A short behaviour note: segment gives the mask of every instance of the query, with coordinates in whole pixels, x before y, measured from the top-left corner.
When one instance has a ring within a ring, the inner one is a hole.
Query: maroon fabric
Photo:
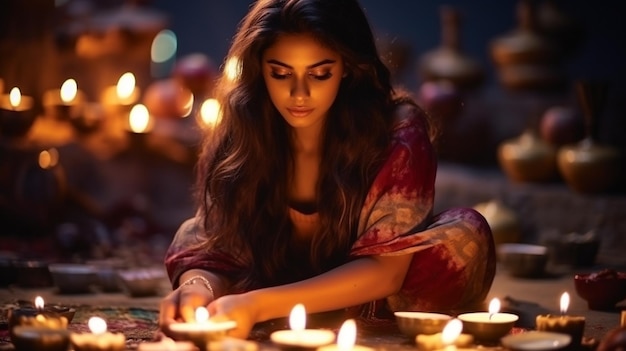
[[[424,117],[417,109],[397,121],[389,156],[370,188],[359,218],[358,237],[349,253],[352,258],[368,255],[396,255],[413,253],[413,259],[401,291],[388,299],[369,304],[363,315],[373,317],[383,310],[457,310],[482,302],[490,289],[495,272],[495,256],[493,240],[490,229],[484,218],[475,210],[463,208],[451,209],[436,216],[432,215],[437,167],[435,153],[428,137]],[[188,269],[201,268],[235,278],[252,263],[249,258],[237,257],[214,250],[201,250],[192,248],[201,242],[201,234],[194,232],[192,219],[184,223],[176,235],[167,253],[165,262],[170,278],[176,287],[179,275]]]

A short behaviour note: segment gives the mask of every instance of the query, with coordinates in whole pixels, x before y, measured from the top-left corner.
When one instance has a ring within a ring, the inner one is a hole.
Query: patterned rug
[[[136,349],[139,343],[145,341],[154,340],[158,330],[158,311],[140,308],[116,307],[102,307],[82,305],[76,306],[66,306],[75,309],[75,314],[68,326],[69,331],[79,333],[90,332],[87,323],[90,317],[97,316],[103,318],[107,323],[108,331],[114,333],[122,333],[126,336],[127,349]],[[0,307],[0,346],[7,346],[10,342],[8,327],[8,316],[9,310],[17,306],[14,304],[7,304]]]

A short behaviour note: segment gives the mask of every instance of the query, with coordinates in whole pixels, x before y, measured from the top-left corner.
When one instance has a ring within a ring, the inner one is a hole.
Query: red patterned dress
[[[361,306],[360,312],[363,317],[376,317],[383,309],[387,312],[401,310],[454,312],[469,309],[482,304],[491,286],[495,272],[495,250],[490,228],[483,217],[477,212],[468,208],[453,208],[433,216],[434,188],[437,164],[434,151],[427,134],[424,117],[419,112],[406,116],[396,124],[389,157],[381,168],[369,190],[359,218],[358,236],[349,253],[350,258],[369,255],[396,255],[412,253],[413,258],[401,290],[393,296]],[[196,248],[203,236],[185,229],[193,225],[192,219],[183,224],[173,240],[165,258],[165,264],[173,286],[177,286],[180,275],[188,269],[202,268],[231,278],[251,266],[250,260],[243,257],[233,257],[227,253]],[[291,209],[290,215],[296,231],[314,231],[319,222],[316,214],[303,214]],[[268,286],[259,281],[258,287]]]

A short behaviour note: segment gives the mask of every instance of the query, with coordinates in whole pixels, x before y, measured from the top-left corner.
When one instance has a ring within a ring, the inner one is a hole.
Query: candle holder
[[[36,113],[33,108],[34,104],[34,98],[27,96],[20,96],[20,100],[17,104],[13,105],[10,101],[9,95],[2,95],[0,98],[0,136],[12,139],[15,138],[20,138],[28,133],[35,121],[36,117]]]
[[[305,329],[301,330],[281,330],[273,332],[270,336],[272,342],[283,350],[297,351],[314,350],[324,346],[330,345],[335,340],[335,333],[329,330],[319,329]]]
[[[507,349],[515,351],[534,351],[541,350],[546,351],[555,350],[559,350],[569,345],[571,341],[571,337],[567,334],[539,331],[530,331],[528,332],[504,336],[501,340],[501,344]]]
[[[75,313],[75,309],[56,305],[46,305],[43,309],[37,308],[31,305],[24,305],[17,308],[9,309],[8,314],[8,321],[9,335],[12,340],[14,336],[14,329],[19,326],[43,327],[52,328],[61,328],[65,329],[69,323],[73,318]]]
[[[473,313],[467,313],[459,315],[458,317],[463,323],[463,331],[474,336],[476,340],[480,342],[491,343],[498,342],[500,338],[508,334],[513,327],[515,323],[519,318],[517,315],[509,313],[503,313],[475,312]]]
[[[96,317],[91,317],[88,322],[90,333],[70,333],[70,342],[74,350],[75,351],[120,351],[125,349],[126,345],[126,336],[122,333],[114,333],[108,332],[106,323],[102,318]]]
[[[182,341],[186,340],[192,342],[200,351],[204,351],[208,350],[211,343],[223,340],[226,336],[229,330],[236,328],[236,321],[219,321],[217,322],[209,321],[193,323],[172,323],[164,331],[168,336],[175,340]]]
[[[394,313],[397,324],[401,332],[407,336],[413,338],[420,334],[434,334],[442,332],[445,326],[452,318],[450,315],[441,313],[420,312],[404,311],[398,311]]]
[[[86,134],[90,133],[99,129],[104,119],[104,110],[99,103],[86,103],[81,110],[81,113],[75,116],[72,116],[69,121],[76,131],[80,134]]]
[[[419,351],[428,351],[443,350],[447,347],[444,345],[441,332],[433,334],[420,334],[415,337],[416,346]],[[454,346],[456,348],[469,348],[473,345],[474,341],[474,336],[469,334],[460,334],[454,341],[450,346]]]
[[[581,346],[585,325],[585,318],[581,316],[555,315],[545,314],[547,315],[538,315],[536,318],[536,330],[541,331],[560,333],[566,334],[571,337],[571,341],[569,345],[566,349],[569,350],[578,350]]]
[[[80,116],[83,112],[85,100],[86,100],[85,95],[82,91],[77,90],[74,97],[65,102],[61,97],[61,89],[53,89],[44,92],[42,99],[45,115],[61,121],[69,121]]]
[[[13,329],[13,333],[11,340],[16,350],[21,351],[43,350],[48,351],[66,351],[69,346],[69,332],[65,329],[57,329],[38,326],[17,326]]]

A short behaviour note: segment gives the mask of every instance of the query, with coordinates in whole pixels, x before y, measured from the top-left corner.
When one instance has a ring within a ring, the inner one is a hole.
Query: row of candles
[[[92,123],[97,119],[103,118],[102,112],[127,118],[129,131],[137,133],[149,133],[154,122],[151,113],[145,104],[138,103],[141,95],[140,89],[136,85],[135,76],[130,72],[125,72],[118,80],[117,84],[106,88],[102,95],[101,103],[88,102],[86,96],[78,87],[76,80],[71,78],[66,80],[59,89],[48,90],[43,94],[42,103],[46,115],[62,120],[80,119]],[[13,87],[8,93],[0,96],[0,118],[19,120],[27,120],[34,117],[34,97],[23,95],[18,87]],[[219,116],[219,105],[215,99],[210,98],[203,101],[200,108],[199,115],[202,126],[211,126],[218,122]],[[187,101],[177,101],[178,107],[181,111],[180,116],[166,116],[170,117],[188,117],[194,104],[194,97],[192,93],[180,93]]]
[[[49,351],[66,351],[71,343],[75,351],[92,351],[121,350],[125,349],[125,337],[123,333],[108,332],[106,321],[99,317],[91,317],[88,323],[90,333],[69,333],[67,329],[68,321],[66,317],[44,307],[42,297],[35,299],[35,309],[13,310],[10,318],[11,338],[17,350],[35,349]],[[496,298],[491,301],[488,312],[463,313],[449,320],[441,333],[426,335],[417,335],[415,341],[420,351],[433,351],[437,350],[454,351],[471,349],[475,339],[482,341],[499,341],[486,339],[494,337],[498,339],[509,333],[518,316],[514,314],[500,312],[500,301]],[[320,351],[371,351],[372,348],[356,344],[356,322],[352,319],[345,320],[337,335],[329,329],[306,329],[306,311],[304,305],[298,304],[292,308],[289,319],[290,329],[275,331],[270,336],[272,342],[282,349],[316,349]],[[236,328],[236,322],[228,320],[224,321],[212,321],[205,306],[197,308],[194,322],[180,322],[169,325],[166,333],[174,339],[167,338],[154,342],[146,342],[139,344],[138,351],[170,350],[187,351],[196,349],[206,350],[209,344],[225,340],[229,330]],[[561,315],[537,315],[536,320],[537,330],[555,332],[570,335],[571,345],[576,349],[580,344],[584,330],[585,318],[580,316],[568,316],[569,294],[564,292],[560,300]],[[229,342],[247,343],[246,341],[234,339]],[[502,325],[509,326],[502,330]],[[463,331],[471,331],[463,335]]]

